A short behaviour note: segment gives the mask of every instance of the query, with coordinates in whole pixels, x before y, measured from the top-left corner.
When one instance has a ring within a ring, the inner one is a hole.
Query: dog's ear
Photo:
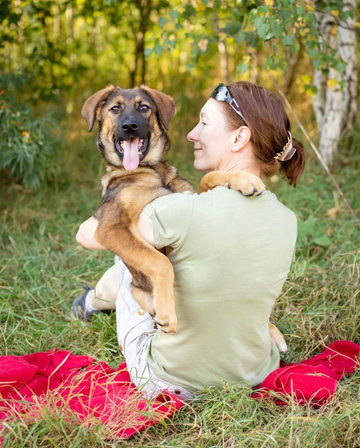
[[[142,90],[150,96],[150,97],[155,103],[157,107],[157,111],[160,121],[166,130],[168,130],[170,120],[173,116],[175,112],[175,102],[172,97],[166,94],[156,90],[150,88],[144,85],[140,86],[141,91]]]
[[[87,99],[84,104],[81,111],[82,116],[85,118],[89,126],[88,131],[89,132],[92,130],[96,117],[97,110],[101,103],[105,101],[112,92],[116,90],[116,89],[113,85],[109,85],[109,86],[97,92]]]

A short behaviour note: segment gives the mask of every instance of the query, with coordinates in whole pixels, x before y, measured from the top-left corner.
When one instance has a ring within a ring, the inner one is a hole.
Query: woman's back
[[[165,334],[157,332],[152,342],[149,362],[156,375],[165,380],[183,387],[190,391],[199,390],[208,385],[220,385],[223,379],[230,384],[243,380],[253,385],[259,384],[271,371],[278,367],[279,357],[276,347],[271,343],[268,326],[270,313],[287,276],[293,256],[296,238],[296,216],[277,200],[276,196],[267,191],[260,197],[245,197],[237,192],[220,186],[208,192],[198,195],[188,193],[172,195],[157,199],[146,208],[145,212],[152,217],[156,247],[171,246],[168,256],[174,266],[176,307],[178,325],[177,334]]]

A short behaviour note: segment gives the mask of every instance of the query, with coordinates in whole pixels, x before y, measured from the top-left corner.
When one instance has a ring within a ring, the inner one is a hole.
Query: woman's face
[[[224,169],[230,160],[236,132],[227,130],[225,119],[218,102],[213,99],[209,99],[203,107],[200,113],[200,120],[196,127],[191,131],[187,135],[188,140],[194,143],[194,165],[195,169],[205,172]]]

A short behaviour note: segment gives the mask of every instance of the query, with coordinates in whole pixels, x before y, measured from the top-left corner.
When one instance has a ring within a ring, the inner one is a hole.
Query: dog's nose
[[[139,126],[136,122],[128,120],[129,121],[125,121],[122,125],[122,128],[125,132],[134,131],[138,130]]]

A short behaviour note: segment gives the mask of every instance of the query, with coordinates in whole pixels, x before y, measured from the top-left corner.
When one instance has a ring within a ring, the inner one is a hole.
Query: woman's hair
[[[254,148],[254,153],[262,173],[266,176],[272,176],[279,168],[285,178],[287,178],[289,183],[295,187],[304,169],[305,161],[303,144],[292,137],[292,145],[296,150],[292,158],[286,161],[279,161],[275,158],[284,148],[289,138],[290,122],[282,102],[276,94],[258,85],[244,81],[232,83],[226,86],[238,104],[248,123],[248,126],[251,132],[251,142]],[[242,118],[226,103],[219,102],[227,119],[229,130],[235,130],[241,126],[246,125]]]

